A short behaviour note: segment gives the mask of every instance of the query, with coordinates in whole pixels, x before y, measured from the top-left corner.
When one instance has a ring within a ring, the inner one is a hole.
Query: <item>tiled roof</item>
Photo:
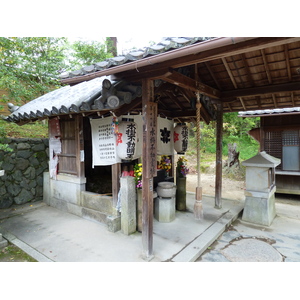
[[[141,86],[130,85],[123,81],[119,82],[113,81],[110,76],[104,76],[82,82],[72,86],[66,86],[51,92],[35,99],[20,107],[15,106],[9,109],[13,112],[5,120],[18,123],[25,123],[31,120],[52,116],[96,110],[114,109],[117,108],[125,103],[129,103],[137,97],[141,97]],[[134,50],[123,56],[119,56],[102,61],[89,66],[84,67],[79,70],[61,74],[60,79],[72,78],[102,70],[115,66],[124,64],[151,56],[206,40],[211,38],[195,37],[190,38],[184,37],[178,38],[165,38],[158,44],[138,50]],[[103,85],[112,85],[109,91],[105,86],[103,89]]]
[[[139,87],[128,85],[124,82],[117,82],[110,80],[110,76],[102,76],[104,77],[97,78],[72,86],[66,86],[53,91],[35,99],[20,107],[14,107],[11,109],[12,113],[6,119],[7,121],[16,122],[28,121],[28,120],[64,114],[83,112],[92,110],[113,109],[118,107],[125,103],[129,103],[136,97],[141,96],[141,90]]]
[[[238,116],[241,117],[246,117],[267,116],[279,114],[288,114],[292,113],[297,114],[295,113],[300,113],[300,107],[291,107],[289,108],[282,108],[270,109],[262,110],[246,111],[242,111],[238,113]]]
[[[142,49],[134,50],[130,51],[128,54],[115,57],[104,60],[106,61],[99,62],[89,66],[86,66],[78,70],[64,73],[60,75],[60,79],[66,79],[88,74],[95,72],[104,70],[108,68],[125,64],[128,62],[139,60],[151,56],[179,48],[200,42],[206,40],[211,39],[208,37],[169,37],[164,39],[160,42],[152,46],[146,47]]]

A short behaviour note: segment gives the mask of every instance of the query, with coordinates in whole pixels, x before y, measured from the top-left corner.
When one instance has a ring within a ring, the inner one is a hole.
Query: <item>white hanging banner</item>
[[[121,162],[121,159],[117,156],[116,151],[116,135],[112,131],[112,117],[106,117],[108,118],[90,119],[92,139],[92,148],[93,156],[92,167],[97,166],[105,166],[110,165]]]
[[[143,135],[143,129],[142,131],[143,126],[142,115],[124,115],[118,119],[126,118],[133,119],[136,124],[136,133],[137,135],[135,147],[136,147],[134,157],[133,155],[133,159],[136,159],[141,157],[142,155]]]
[[[173,120],[169,120],[165,118],[158,117],[157,120],[157,154],[160,155],[173,155],[174,153],[174,141],[173,134],[174,136],[173,130],[174,132],[174,122]]]
[[[62,150],[62,146],[60,137],[61,135],[60,128],[59,119],[55,117],[56,118],[49,119],[49,126],[50,130],[49,135],[49,170],[50,178],[57,180],[57,168],[59,160],[58,158],[58,154],[60,154]]]

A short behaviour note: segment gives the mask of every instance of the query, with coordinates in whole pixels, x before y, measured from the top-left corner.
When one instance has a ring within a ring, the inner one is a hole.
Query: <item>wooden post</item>
[[[84,158],[84,146],[83,127],[83,119],[81,115],[77,115],[75,118],[75,133],[76,153],[76,166],[78,177],[82,177],[81,178],[85,177]]]
[[[157,103],[152,102],[154,98],[153,82],[147,78],[142,81],[142,105],[143,127],[143,144],[142,161],[143,165],[142,178],[142,196],[143,200],[142,207],[142,237],[143,255],[144,259],[149,260],[153,258],[153,176],[156,176],[157,164],[156,160],[157,152],[157,143],[156,139],[157,131]]]
[[[217,122],[216,127],[217,131],[216,136],[216,167],[215,188],[215,208],[219,208],[219,210],[222,206],[221,194],[222,192],[222,142],[223,120],[223,105],[221,101],[216,102],[217,110]]]

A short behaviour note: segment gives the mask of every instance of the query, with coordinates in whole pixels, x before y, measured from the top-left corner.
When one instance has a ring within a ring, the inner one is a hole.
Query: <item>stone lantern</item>
[[[281,163],[280,159],[270,156],[264,150],[251,158],[241,163],[246,167],[246,175],[245,206],[243,212],[242,220],[253,223],[263,225],[270,226],[276,215],[275,202],[275,194],[276,190],[275,179],[275,167]]]

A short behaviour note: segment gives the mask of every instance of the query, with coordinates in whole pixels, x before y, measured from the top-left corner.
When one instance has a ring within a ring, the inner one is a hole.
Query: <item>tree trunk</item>
[[[234,167],[232,166],[238,167],[240,166],[239,157],[240,152],[237,152],[236,149],[236,143],[232,144],[228,144],[228,159],[226,163],[226,166],[230,168]]]

